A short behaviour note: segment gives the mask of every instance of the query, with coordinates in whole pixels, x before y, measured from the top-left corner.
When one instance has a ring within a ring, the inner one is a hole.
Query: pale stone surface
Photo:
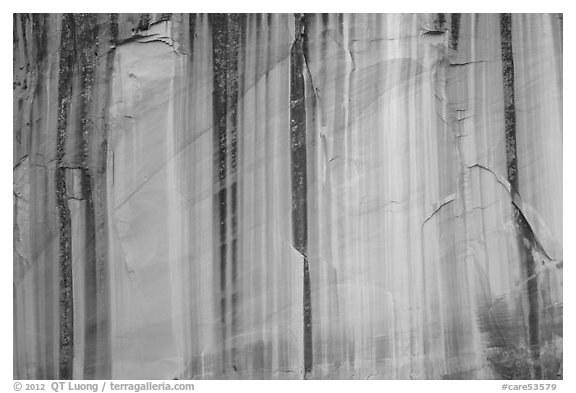
[[[14,67],[14,378],[116,378],[120,379],[259,378],[431,379],[436,378],[559,378],[562,371],[562,18],[557,15],[512,15],[511,28],[517,186],[510,182],[511,142],[507,142],[506,85],[504,80],[501,18],[498,14],[260,15],[101,14],[97,16],[15,15]],[[62,278],[67,265],[72,271],[72,316],[68,326]],[[75,52],[69,57],[67,32],[74,32]],[[68,355],[64,337],[74,338]],[[65,204],[57,197],[65,186]]]

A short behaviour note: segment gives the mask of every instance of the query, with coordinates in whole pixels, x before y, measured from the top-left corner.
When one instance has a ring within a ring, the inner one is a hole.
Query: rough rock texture
[[[291,378],[412,379],[441,378],[562,378],[562,15],[521,14],[295,15],[183,15],[177,14],[15,15],[14,29],[14,377],[51,379]]]

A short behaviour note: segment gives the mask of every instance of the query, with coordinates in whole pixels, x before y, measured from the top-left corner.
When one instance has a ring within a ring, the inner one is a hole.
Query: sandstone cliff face
[[[14,378],[65,378],[353,378],[416,379],[435,378],[559,378],[562,367],[562,16],[533,14],[295,15],[66,14],[62,15],[14,15]]]

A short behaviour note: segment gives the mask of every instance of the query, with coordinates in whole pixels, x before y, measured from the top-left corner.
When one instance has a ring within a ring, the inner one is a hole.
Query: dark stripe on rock
[[[451,16],[451,21],[450,36],[449,47],[454,50],[457,50],[458,46],[459,32],[460,26],[461,14],[459,13],[452,13]]]
[[[63,161],[65,152],[66,130],[70,108],[70,102],[72,94],[72,80],[76,49],[75,24],[73,15],[67,13],[62,19],[59,71],[58,101],[59,105],[55,178],[56,188],[56,199],[59,217],[59,281],[60,286],[59,299],[60,331],[59,379],[73,379],[73,346],[74,342],[73,329],[73,288],[71,250],[71,225],[70,212],[68,204],[65,177],[65,165]]]
[[[193,66],[194,64],[194,46],[196,38],[196,32],[195,34],[197,19],[197,15],[195,14],[189,14],[189,41],[190,49],[188,62]]]
[[[81,116],[81,126],[82,154],[81,161],[82,176],[81,180],[83,197],[85,198],[83,205],[85,209],[85,242],[84,247],[86,263],[84,281],[86,295],[84,300],[85,314],[88,318],[84,327],[85,348],[83,366],[84,364],[84,379],[94,379],[96,375],[97,353],[101,344],[98,340],[97,328],[98,318],[90,318],[98,315],[97,306],[99,294],[97,288],[96,247],[96,238],[95,217],[91,175],[88,163],[89,147],[89,140],[93,135],[93,121],[90,111],[93,99],[94,83],[94,71],[97,61],[97,43],[98,29],[97,18],[95,14],[79,14],[77,18],[77,49],[79,57],[79,68],[82,78],[82,89],[80,106]]]
[[[529,310],[528,315],[528,336],[532,365],[533,378],[538,379],[542,377],[540,364],[539,325],[538,280],[535,269],[535,261],[532,254],[535,244],[534,236],[517,204],[512,203],[513,218],[520,257],[527,283],[527,296]],[[511,193],[515,199],[518,194],[518,177],[516,131],[516,122],[514,80],[514,66],[512,42],[512,14],[500,14],[500,25],[502,60],[504,100],[505,130],[508,180],[511,186]]]
[[[238,315],[237,304],[238,300],[237,263],[237,241],[238,237],[237,222],[237,165],[238,145],[237,126],[238,86],[238,60],[240,40],[240,23],[241,17],[237,14],[230,14],[228,18],[227,61],[226,83],[227,95],[227,112],[229,115],[229,120],[227,123],[227,133],[229,137],[229,146],[230,150],[229,159],[229,166],[230,168],[227,181],[230,195],[230,233],[231,237],[229,246],[231,250],[230,260],[231,266],[231,336],[236,337],[238,333]],[[232,346],[231,360],[234,370],[237,370],[237,348],[233,341]]]
[[[227,119],[229,94],[228,89],[229,78],[228,71],[228,46],[229,22],[227,14],[209,14],[209,21],[212,33],[213,77],[213,99],[214,145],[215,152],[214,159],[215,168],[214,179],[216,198],[215,218],[218,226],[216,241],[217,256],[219,263],[220,292],[219,296],[220,300],[222,368],[223,372],[226,372],[227,361],[226,350],[227,325],[226,320],[227,298],[227,256],[228,252],[227,235],[228,195],[227,188],[228,162],[228,148]]]
[[[111,45],[115,45],[118,40],[118,35],[119,31],[118,24],[118,13],[111,13],[110,16],[110,43]]]
[[[312,354],[312,331],[310,281],[310,274],[307,253],[308,230],[307,225],[307,174],[306,151],[306,110],[304,69],[305,65],[306,16],[298,13],[295,17],[295,38],[291,49],[290,62],[290,136],[291,158],[292,208],[292,224],[293,244],[295,248],[303,257],[303,311],[304,325],[303,329],[304,353],[304,378],[308,378],[312,370],[313,359]]]

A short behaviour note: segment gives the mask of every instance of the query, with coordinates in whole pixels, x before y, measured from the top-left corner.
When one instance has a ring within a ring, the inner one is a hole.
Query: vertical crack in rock
[[[235,338],[238,330],[238,281],[237,250],[238,240],[237,217],[237,170],[238,166],[237,131],[238,73],[238,57],[243,16],[237,15],[214,14],[209,16],[212,32],[214,85],[213,100],[215,163],[215,213],[218,224],[216,254],[219,261],[221,333],[222,337],[222,364],[224,373],[228,370],[227,355],[227,326],[230,326],[230,337]],[[233,344],[231,354],[232,368],[237,371],[235,355],[236,350]],[[230,315],[230,324],[227,323],[226,316]],[[229,306],[231,311],[227,312]]]
[[[72,91],[72,79],[76,50],[75,23],[73,15],[67,14],[63,17],[61,35],[58,92],[59,111],[58,118],[56,162],[55,176],[56,190],[56,199],[59,216],[59,278],[60,282],[59,305],[60,332],[59,375],[60,379],[71,379],[73,375],[73,346],[74,342],[73,331],[73,293],[71,247],[71,220],[67,197],[64,161],[66,134]]]
[[[451,16],[451,23],[450,32],[449,47],[454,50],[457,50],[458,46],[459,33],[460,25],[461,14],[459,13],[452,13]]]
[[[295,14],[295,38],[291,48],[290,61],[290,136],[291,158],[292,208],[292,220],[293,246],[303,257],[303,305],[304,379],[308,378],[312,371],[313,356],[312,351],[312,329],[311,306],[310,274],[307,253],[308,230],[307,225],[307,174],[306,151],[306,116],[305,79],[304,75],[305,59],[304,51],[306,32],[306,16],[302,14]]]
[[[535,237],[517,205],[513,201],[512,206],[513,218],[520,258],[523,264],[524,273],[527,280],[528,314],[528,338],[531,357],[533,378],[541,379],[540,355],[539,330],[538,278],[536,276],[535,261],[532,253],[535,243]],[[516,120],[514,94],[514,67],[512,41],[512,14],[500,14],[500,22],[504,99],[505,130],[507,163],[507,173],[512,195],[518,195],[518,178],[516,132]]]

